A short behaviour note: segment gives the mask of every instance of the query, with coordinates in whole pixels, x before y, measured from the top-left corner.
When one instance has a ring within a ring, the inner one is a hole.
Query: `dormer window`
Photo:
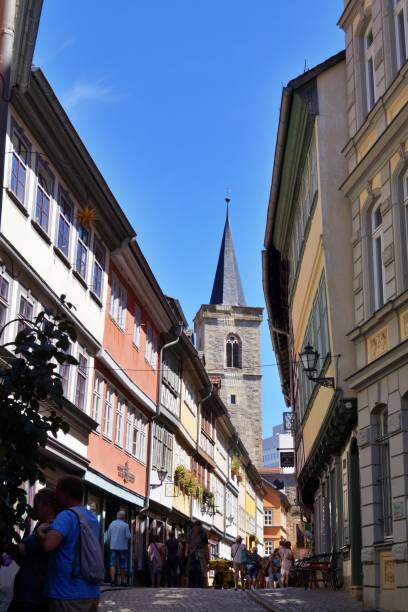
[[[241,349],[240,342],[237,336],[231,334],[228,336],[226,344],[226,364],[227,368],[241,368]]]

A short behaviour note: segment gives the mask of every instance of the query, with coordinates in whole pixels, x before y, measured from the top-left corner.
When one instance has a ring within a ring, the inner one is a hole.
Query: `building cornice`
[[[379,378],[383,378],[394,371],[401,366],[406,365],[408,358],[408,340],[405,340],[362,368],[356,372],[346,380],[351,389],[359,391],[376,382]]]

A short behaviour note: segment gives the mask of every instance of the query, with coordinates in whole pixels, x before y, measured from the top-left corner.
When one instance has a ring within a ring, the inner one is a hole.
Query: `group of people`
[[[243,591],[246,587],[253,589],[264,586],[267,580],[269,588],[287,587],[289,582],[289,575],[293,560],[293,555],[290,542],[281,539],[279,547],[274,550],[266,559],[262,558],[258,553],[258,548],[254,546],[248,551],[242,537],[238,536],[231,549],[231,554],[234,573],[235,590],[238,590],[240,581]]]
[[[37,522],[32,534],[26,536],[12,553],[20,567],[15,577],[12,601],[7,612],[97,612],[100,594],[99,578],[103,567],[102,557],[99,544],[99,525],[96,517],[83,504],[84,489],[80,478],[64,477],[59,480],[55,491],[46,488],[42,489],[34,496],[33,515]],[[88,562],[85,563],[84,551],[88,556]]]
[[[147,554],[152,587],[158,587],[165,584],[169,587],[192,587],[201,588],[207,586],[207,577],[209,557],[209,550],[207,534],[200,521],[195,521],[188,537],[181,533],[176,539],[174,530],[170,532],[164,544],[156,534],[147,548]]]

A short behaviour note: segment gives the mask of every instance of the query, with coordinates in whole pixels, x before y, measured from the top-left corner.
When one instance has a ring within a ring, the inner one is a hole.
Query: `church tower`
[[[228,409],[233,423],[255,466],[260,467],[262,463],[262,406],[260,356],[260,329],[263,308],[247,306],[245,300],[232,238],[229,216],[229,198],[226,198],[227,206],[227,214],[218,262],[210,302],[201,306],[194,320],[195,331],[198,351],[204,354],[206,368],[211,378],[220,380],[220,395]]]

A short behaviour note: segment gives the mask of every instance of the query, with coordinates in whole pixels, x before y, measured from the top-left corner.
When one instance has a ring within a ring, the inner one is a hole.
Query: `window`
[[[371,213],[371,233],[372,251],[373,285],[374,309],[377,310],[384,304],[384,269],[382,252],[383,236],[383,229],[382,216],[380,206],[380,201],[374,207]]]
[[[196,417],[197,414],[197,402],[194,393],[190,387],[187,383],[184,383],[184,400],[187,406],[190,410]]]
[[[29,325],[26,321],[32,321],[34,313],[34,305],[27,296],[21,295],[20,298],[19,308],[18,315],[19,320],[17,328],[19,333],[25,329],[29,329]]]
[[[116,415],[116,424],[115,443],[119,446],[123,446],[124,422],[125,404],[123,398],[118,398],[117,404]]]
[[[40,163],[38,168],[37,187],[36,199],[35,216],[35,220],[42,229],[47,233],[49,228],[50,208],[50,203],[53,187],[53,178],[51,174],[44,164]]]
[[[99,238],[94,234],[94,259],[92,277],[92,290],[97,297],[102,298],[103,275],[105,266],[105,250]]]
[[[122,286],[117,277],[113,272],[111,278],[110,310],[110,315],[115,322],[123,329],[125,328],[125,320],[127,301],[127,293],[124,287]]]
[[[379,457],[380,479],[382,506],[382,518],[384,538],[391,537],[393,525],[392,520],[392,503],[391,480],[390,455],[388,428],[388,411],[385,407],[378,415],[377,420],[377,440],[379,447]]]
[[[69,253],[70,233],[73,216],[73,208],[65,193],[60,190],[59,197],[59,213],[58,226],[57,245],[61,252],[67,257],[69,257]]]
[[[168,475],[172,475],[172,465],[173,443],[173,434],[171,434],[163,427],[157,423],[153,423],[153,466],[157,469],[161,469],[163,468],[167,470]]]
[[[406,32],[406,17],[407,13],[406,0],[394,0],[394,24],[395,30],[396,52],[397,65],[398,71],[403,65],[407,59]]]
[[[6,279],[4,275],[0,275],[0,332],[5,324],[7,317],[7,310],[9,303],[9,294],[10,284],[8,280]],[[1,334],[0,337],[1,340]]]
[[[274,548],[274,544],[273,540],[265,540],[264,543],[264,555],[267,556],[273,554]]]
[[[158,337],[154,332],[151,324],[147,321],[146,343],[145,352],[145,360],[150,364],[153,369],[156,369],[157,365],[158,343]]]
[[[29,149],[27,144],[15,126],[12,135],[12,144],[13,148],[11,173],[10,188],[21,203],[24,203],[25,195],[25,191]]]
[[[236,396],[235,394],[231,394],[230,397],[230,403],[231,405],[235,405],[236,403]]]
[[[88,372],[88,360],[84,353],[79,352],[78,358],[77,375],[76,384],[75,399],[75,403],[77,407],[84,411],[86,406],[86,388]]]
[[[92,417],[98,424],[97,431],[99,431],[99,427],[101,419],[102,403],[102,392],[103,382],[100,376],[96,373],[94,383],[93,399],[92,410]]]
[[[330,348],[327,301],[325,276],[323,272],[318,289],[309,318],[305,334],[302,345],[303,348],[309,343],[319,354],[319,359],[317,365],[318,374],[320,374],[325,364],[325,360],[330,352]],[[299,392],[300,412],[302,418],[315,387],[314,381],[310,381],[299,364]]]
[[[312,137],[302,171],[301,172],[299,189],[294,210],[294,214],[290,238],[288,259],[290,262],[290,286],[292,289],[296,276],[297,270],[301,257],[304,239],[313,207],[317,194],[317,151],[315,139],[316,138]]]
[[[69,382],[70,366],[71,365],[66,362],[64,363],[59,365],[59,373],[61,377],[61,383],[64,397],[68,399],[69,399]]]
[[[143,462],[146,462],[146,450],[147,428],[147,422],[144,416],[134,409],[133,407],[129,406],[127,411],[126,422],[126,439],[125,444],[126,450],[130,453],[137,459]]]
[[[181,363],[175,353],[170,350],[166,350],[163,356],[162,371],[161,402],[168,410],[178,418],[180,415],[180,389],[181,379],[180,375],[181,369]]]
[[[133,341],[136,347],[138,348],[140,347],[141,331],[141,310],[139,306],[135,304],[134,319],[134,326]]]
[[[114,390],[108,384],[106,390],[105,404],[104,427],[104,432],[103,430],[104,435],[110,439],[112,438],[113,424],[113,413],[114,405],[113,407],[114,397]]]
[[[227,367],[234,368],[241,368],[241,350],[240,343],[238,337],[234,335],[230,335],[227,339],[226,346],[226,363]]]
[[[368,24],[364,38],[365,69],[366,89],[366,95],[367,113],[371,110],[375,103],[375,88],[374,65],[374,43],[372,28],[371,24]]]
[[[89,230],[85,228],[82,224],[78,224],[77,231],[77,244],[76,257],[75,268],[77,273],[85,280],[87,275],[87,264],[88,252],[90,240],[90,234]]]

